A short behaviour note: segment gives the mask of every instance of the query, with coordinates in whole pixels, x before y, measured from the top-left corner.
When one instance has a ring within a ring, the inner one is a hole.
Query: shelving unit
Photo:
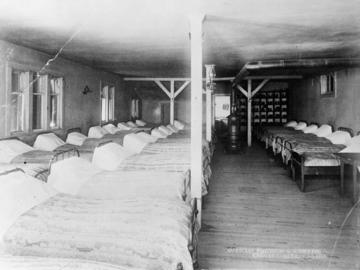
[[[287,89],[280,89],[282,90],[268,91],[260,92],[253,97],[252,104],[252,123],[255,125],[281,125],[287,123],[288,111],[288,106]],[[243,95],[238,99],[238,103],[237,105],[240,118],[240,124],[244,127],[247,123],[247,100]]]

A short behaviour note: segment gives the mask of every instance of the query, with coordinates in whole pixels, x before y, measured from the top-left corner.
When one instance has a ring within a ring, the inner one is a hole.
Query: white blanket
[[[318,128],[318,126],[313,124],[311,125],[310,125],[306,127],[302,130],[305,134],[310,133],[314,133]]]
[[[286,124],[285,123],[285,127],[295,127],[298,123],[295,121],[291,121]]]
[[[320,127],[314,132],[312,133],[319,137],[325,137],[331,134],[332,133],[332,129],[331,126],[325,124]]]
[[[0,163],[10,163],[15,157],[24,153],[27,152],[34,150],[34,148],[16,139],[10,139],[8,140],[1,140],[0,143]]]
[[[70,158],[59,161],[52,165],[50,174],[48,177],[47,183],[55,189],[60,192],[74,195],[78,194],[79,191],[85,182],[89,181],[93,176],[101,171],[100,169],[89,162],[81,158],[75,157]]]
[[[144,140],[150,143],[154,143],[158,141],[158,138],[147,133],[143,132],[140,132],[136,134]]]
[[[170,135],[174,133],[175,132],[173,132],[169,129],[166,127],[162,125],[158,127],[158,129],[167,135]]]
[[[25,213],[26,211],[55,195],[57,192],[45,183],[38,180],[21,172],[15,172],[0,176],[0,241],[2,241],[4,234],[7,230],[21,214]]]
[[[126,122],[127,125],[132,128],[137,128],[138,126],[134,123],[135,122],[130,121]]]
[[[52,151],[61,146],[65,144],[66,143],[53,133],[48,133],[46,134],[42,134],[38,135],[36,139],[34,144],[34,148],[35,148],[46,151]]]
[[[131,151],[136,153],[140,153],[144,148],[145,146],[149,144],[149,141],[136,134],[132,133],[134,134],[129,134],[125,135],[123,142],[123,146],[127,149]]]
[[[89,129],[88,136],[90,138],[101,138],[105,135],[110,133],[103,128],[99,126],[94,126]]]
[[[136,120],[135,123],[137,126],[142,127],[146,125],[146,122],[145,122],[141,120]]]
[[[174,125],[177,129],[182,130],[185,128],[185,124],[181,122],[178,120],[174,120]]]
[[[77,132],[72,132],[67,135],[66,143],[74,145],[81,146],[87,138],[84,134]]]
[[[107,131],[107,132],[111,134],[115,134],[116,132],[121,131],[121,129],[116,127],[116,126],[112,124],[108,124],[101,127]]]
[[[300,122],[293,128],[296,130],[304,130],[302,129],[306,128],[307,124],[304,122]]]
[[[335,131],[335,132],[327,136],[326,138],[330,140],[333,144],[337,144],[348,145],[348,144],[351,139],[351,137],[349,133],[344,131]]]
[[[130,151],[124,147],[120,146],[119,144],[113,143],[109,143],[107,144],[102,146],[95,149],[92,161],[93,164],[100,168],[104,170],[114,170],[127,158],[135,154],[135,153]]]
[[[158,138],[166,138],[167,136],[167,134],[161,131],[157,128],[156,128],[151,131],[151,135]]]
[[[121,123],[118,123],[117,127],[121,130],[131,130],[132,128],[125,123],[123,122],[119,122]]]
[[[178,133],[179,131],[179,129],[178,129],[174,126],[170,124],[166,126],[168,127],[166,128],[170,129],[173,133]]]

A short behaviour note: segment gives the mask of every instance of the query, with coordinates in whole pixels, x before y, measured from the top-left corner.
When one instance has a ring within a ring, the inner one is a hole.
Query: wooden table
[[[353,203],[356,203],[358,199],[358,191],[357,174],[358,166],[360,166],[360,153],[335,153],[335,154],[340,160],[340,166],[341,173],[340,171],[341,176],[340,189],[340,193],[343,194],[344,192],[344,168],[345,164],[349,164],[352,165],[353,195],[352,199]]]

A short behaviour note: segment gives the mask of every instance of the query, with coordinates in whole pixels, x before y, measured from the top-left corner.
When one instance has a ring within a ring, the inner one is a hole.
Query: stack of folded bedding
[[[144,269],[176,269],[181,265],[185,269],[192,269],[192,261],[188,249],[191,234],[192,210],[190,206],[180,200],[169,199],[165,197],[157,198],[91,199],[57,193],[49,185],[38,181],[19,172],[0,176],[0,195],[1,204],[0,219],[1,245],[6,253],[15,256],[27,256],[64,259],[87,260],[106,263],[116,266]]]

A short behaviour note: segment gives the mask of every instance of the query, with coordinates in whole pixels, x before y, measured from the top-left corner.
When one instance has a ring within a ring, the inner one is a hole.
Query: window
[[[26,87],[25,78],[25,73],[17,70],[12,70],[11,75],[11,79],[10,102],[10,131],[13,132],[23,131],[25,128],[24,123],[25,125],[25,106],[24,102],[25,100],[24,95],[24,91]]]
[[[35,130],[40,130],[42,127],[43,101],[44,101],[43,97],[43,93],[40,88],[40,76],[39,74],[34,72],[32,75],[31,85],[32,87],[32,129]]]
[[[114,110],[115,110],[115,86],[105,85],[101,88],[101,120],[102,122],[106,122],[114,120],[115,118]]]
[[[22,70],[8,66],[7,69],[8,100],[7,98],[8,106],[6,125],[6,131],[9,135],[15,132],[27,132],[57,128],[61,128],[62,124],[62,108],[63,86],[63,78],[57,76],[45,74],[39,74],[36,72]],[[19,65],[13,64],[16,66],[21,66]]]
[[[320,81],[321,95],[323,96],[327,96],[334,97],[336,93],[336,75],[335,73],[331,73],[329,74],[320,76]]]
[[[139,99],[132,99],[131,104],[131,117],[135,119],[138,119],[140,115],[139,114]]]
[[[60,77],[49,76],[48,83],[49,81],[49,91],[48,89],[49,97],[49,127],[52,129],[61,127],[61,99],[63,87],[63,79]]]

